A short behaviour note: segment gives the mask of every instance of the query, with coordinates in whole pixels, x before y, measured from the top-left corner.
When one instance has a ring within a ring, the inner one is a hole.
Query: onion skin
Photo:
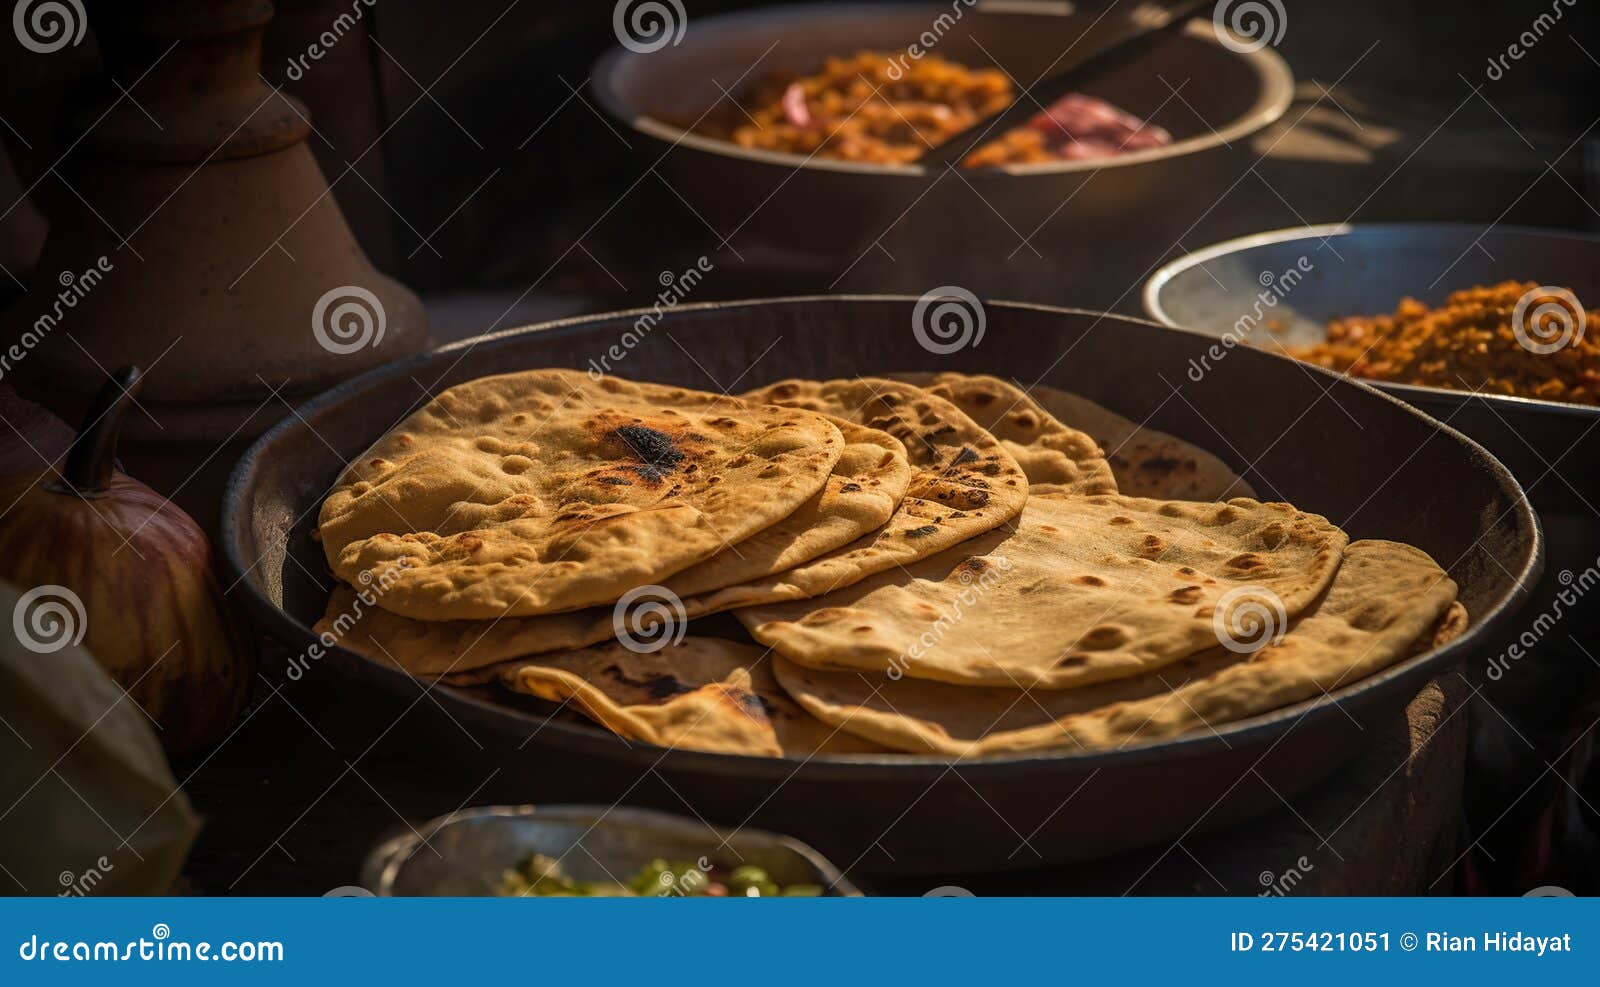
[[[244,634],[228,608],[212,569],[210,545],[197,523],[150,488],[121,473],[112,473],[107,489],[86,494],[62,487],[51,473],[0,479],[0,504],[14,504],[0,522],[0,577],[24,590],[45,585],[65,586],[82,600],[87,619],[83,644],[154,722],[168,755],[181,756],[216,743],[225,737],[248,699],[255,663],[253,641]]]

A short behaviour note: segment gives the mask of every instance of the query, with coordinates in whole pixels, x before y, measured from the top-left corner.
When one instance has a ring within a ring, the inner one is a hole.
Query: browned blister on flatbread
[[[1031,493],[1103,494],[1119,492],[1112,470],[1097,442],[1085,433],[1060,422],[1024,391],[996,376],[948,373],[896,373],[891,378],[916,385],[951,402],[1001,442],[1026,473]]]

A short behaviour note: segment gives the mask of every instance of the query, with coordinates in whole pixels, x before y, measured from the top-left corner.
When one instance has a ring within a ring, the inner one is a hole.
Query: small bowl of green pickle
[[[823,895],[823,887],[815,883],[779,885],[763,867],[745,863],[727,870],[702,858],[692,862],[655,858],[625,881],[576,879],[565,872],[561,860],[544,854],[534,853],[517,867],[503,873],[499,893],[503,896],[598,897],[815,897]]]
[[[371,851],[363,869],[363,885],[379,896],[628,897],[785,897],[856,896],[860,893],[835,867],[812,848],[792,838],[753,829],[720,829],[701,821],[650,810],[606,806],[558,805],[550,806],[492,806],[458,811],[386,841]]]

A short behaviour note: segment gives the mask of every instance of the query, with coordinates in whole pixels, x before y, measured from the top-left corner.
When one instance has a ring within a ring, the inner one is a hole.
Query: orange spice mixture
[[[1392,315],[1358,316],[1331,321],[1326,342],[1290,351],[1298,358],[1357,377],[1453,389],[1585,404],[1600,404],[1600,344],[1589,330],[1600,324],[1600,310],[1583,311],[1573,305],[1570,297],[1541,292],[1534,282],[1507,281],[1490,287],[1479,286],[1453,293],[1436,309],[1408,297],[1402,301]]]
[[[808,155],[865,163],[903,164],[915,161],[928,150],[1012,103],[1015,96],[1011,79],[997,68],[970,68],[931,54],[914,61],[882,53],[862,52],[853,56],[828,58],[816,74],[773,73],[737,104],[708,115],[697,132],[749,148]],[[1033,119],[975,150],[962,164],[970,167],[1108,156],[1172,143],[1169,133],[1091,97],[1073,93]]]
[[[867,163],[907,163],[979,119],[1012,103],[1011,81],[995,69],[972,70],[931,55],[903,69],[882,55],[863,52],[849,58],[828,58],[818,73],[802,77],[776,73],[759,84],[739,109],[708,119],[703,131],[745,147],[823,156]]]

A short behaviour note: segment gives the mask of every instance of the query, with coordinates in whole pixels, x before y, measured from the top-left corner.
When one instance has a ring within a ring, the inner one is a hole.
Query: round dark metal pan
[[[1199,19],[1155,50],[1085,87],[1086,91],[1170,131],[1171,146],[1111,158],[985,169],[871,165],[751,149],[691,132],[701,118],[774,71],[816,72],[827,58],[869,50],[903,54],[910,64],[912,46],[970,67],[999,67],[1012,77],[1016,91],[1065,68],[1107,36],[1127,30],[1125,9],[1077,12],[1071,4],[832,3],[786,5],[693,19],[673,46],[643,53],[616,47],[599,59],[590,76],[598,105],[617,122],[635,151],[695,212],[684,221],[707,224],[751,265],[770,264],[778,273],[804,271],[807,285],[920,293],[938,285],[958,284],[984,297],[1017,297],[1115,308],[1125,288],[1137,285],[1168,248],[1194,227],[1204,209],[1253,162],[1246,138],[1283,116],[1293,97],[1293,78],[1285,62],[1270,48],[1240,53],[1221,44],[1209,19]]]
[[[1322,341],[1330,318],[1390,313],[1404,296],[1438,305],[1453,291],[1515,279],[1571,289],[1581,303],[1593,308],[1600,297],[1600,237],[1562,231],[1440,223],[1334,224],[1273,231],[1224,242],[1189,254],[1159,269],[1144,286],[1144,308],[1158,322],[1270,347],[1306,345]],[[1593,476],[1600,465],[1600,407],[1373,380],[1372,385],[1426,411],[1484,444],[1526,485],[1540,510],[1593,516],[1584,492],[1564,477]]]
[[[1069,389],[1214,451],[1243,471],[1262,496],[1325,514],[1353,536],[1401,539],[1429,551],[1454,577],[1474,621],[1463,638],[1321,698],[1182,738],[1110,751],[1037,753],[959,764],[918,756],[762,758],[667,750],[632,743],[495,691],[435,688],[433,699],[487,748],[462,747],[475,772],[489,764],[526,783],[528,801],[622,802],[696,813],[717,824],[758,826],[802,838],[848,871],[970,873],[1092,857],[1220,826],[1277,806],[1352,756],[1434,676],[1475,652],[1487,632],[1521,604],[1544,558],[1539,524],[1517,482],[1490,454],[1456,431],[1375,389],[1288,360],[1246,347],[1217,362],[1199,384],[1185,376],[1213,338],[1136,319],[1014,303],[987,303],[981,343],[949,355],[930,354],[912,330],[916,298],[878,296],[780,299],[676,307],[642,333],[637,311],[581,318],[487,336],[397,361],[325,393],[261,437],[238,462],[224,499],[220,547],[241,598],[267,631],[293,652],[308,653],[325,602],[326,566],[312,531],[320,501],[348,461],[438,390],[479,376],[537,367],[587,368],[604,358],[617,375],[702,388],[741,390],[790,376],[825,378],[901,370],[978,370]],[[301,677],[348,690],[349,701],[423,707],[417,682],[396,670],[333,647]],[[440,743],[450,743],[462,730],[440,718]]]

